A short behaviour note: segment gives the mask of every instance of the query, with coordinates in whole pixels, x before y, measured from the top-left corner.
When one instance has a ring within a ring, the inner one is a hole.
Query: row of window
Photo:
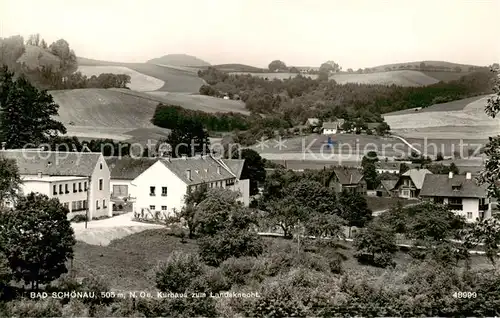
[[[156,206],[154,205],[150,205],[149,208],[151,211],[156,211]],[[167,209],[167,206],[161,206],[161,210],[164,211],[168,210]]]
[[[150,186],[150,196],[156,196],[156,187],[154,186]],[[167,196],[167,187],[162,187],[161,197],[162,196]]]
[[[224,183],[225,183],[226,187],[229,186],[234,185],[235,183],[235,179],[227,179],[229,180],[222,181],[218,181],[205,184],[200,184],[191,186],[188,191],[195,191],[205,185],[209,187],[210,188],[222,188]]]
[[[87,205],[87,200],[80,200],[78,201],[72,201],[71,204],[71,212],[73,212],[87,210],[88,206]],[[106,201],[107,200],[102,200],[102,208],[107,208]],[[100,202],[100,200],[96,200],[96,209],[100,209],[101,208],[99,204]],[[66,202],[62,204],[68,209],[69,209],[69,202]]]
[[[64,194],[69,194],[70,192],[69,188],[69,184],[64,184],[64,192],[63,190],[63,186],[61,183],[58,188],[57,185],[53,185],[53,195]],[[85,182],[87,181],[83,182],[83,189],[82,186],[82,182],[74,183],[73,184],[72,192],[74,193],[88,191],[87,182]],[[99,179],[99,190],[103,190],[103,179]],[[60,189],[59,190],[59,191],[56,190]]]

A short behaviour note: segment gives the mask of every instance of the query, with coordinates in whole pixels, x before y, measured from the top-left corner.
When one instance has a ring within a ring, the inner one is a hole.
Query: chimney
[[[191,171],[192,170],[188,169],[186,171],[186,178],[189,180],[191,180]]]
[[[42,172],[41,171],[37,171],[37,176],[38,178],[42,178]]]
[[[472,176],[471,173],[472,172],[467,172],[466,175],[466,179],[469,180],[470,180]]]
[[[453,172],[450,171],[449,174],[449,179],[452,179],[453,177]]]
[[[6,148],[6,142],[2,142],[1,144],[2,150],[5,150]]]
[[[220,167],[221,166],[217,166],[217,174],[221,174]]]

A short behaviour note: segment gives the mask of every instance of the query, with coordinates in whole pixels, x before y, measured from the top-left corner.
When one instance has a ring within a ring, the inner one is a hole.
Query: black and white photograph
[[[500,3],[495,0],[85,0],[0,0],[0,317],[500,317]]]

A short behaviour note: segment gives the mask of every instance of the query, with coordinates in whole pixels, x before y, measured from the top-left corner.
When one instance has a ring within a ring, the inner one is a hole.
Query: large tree
[[[205,154],[209,152],[209,148],[210,144],[207,131],[204,129],[202,124],[193,120],[184,119],[182,125],[179,125],[179,128],[172,129],[170,135],[164,140],[160,141],[157,145],[157,149],[162,147],[165,151],[167,147],[171,152],[171,156],[175,158],[180,157],[184,155],[190,157],[194,156],[201,153]]]
[[[233,155],[233,159],[238,159],[238,157],[245,160],[244,166],[241,175],[241,179],[249,179],[250,185],[250,195],[255,195],[259,193],[258,187],[259,183],[264,182],[266,178],[266,171],[264,166],[264,162],[261,156],[255,151],[251,149],[242,149],[241,154],[235,153]]]
[[[273,72],[282,70],[286,70],[287,68],[286,64],[283,61],[279,60],[273,60],[269,65],[268,67],[269,71]]]
[[[27,79],[22,76],[15,80],[12,74],[5,65],[0,71],[0,140],[6,142],[6,147],[11,148],[21,148],[30,143],[36,145],[48,142],[52,137],[66,133],[66,129],[62,123],[52,118],[57,115],[59,106],[53,100],[52,96],[45,91],[41,91],[34,87]]]
[[[18,168],[15,161],[11,159],[7,159],[0,155],[0,208],[8,201],[15,204],[19,196],[21,180]]]
[[[13,209],[0,214],[0,250],[7,258],[16,280],[23,280],[25,284],[31,284],[32,288],[38,288],[38,284],[46,284],[56,279],[62,274],[67,272],[66,263],[73,255],[73,247],[75,243],[74,233],[70,223],[67,218],[68,209],[61,204],[58,199],[50,199],[44,195],[31,193],[26,197],[22,197]]]
[[[320,73],[324,72],[329,73],[336,73],[341,71],[342,67],[339,66],[339,64],[333,61],[330,60],[322,64],[321,65],[319,71]]]
[[[76,57],[75,53],[69,46],[68,42],[63,39],[60,39],[50,45],[49,48],[50,52],[56,56],[60,58],[60,71],[63,76],[67,76],[73,73],[77,70],[78,66]]]

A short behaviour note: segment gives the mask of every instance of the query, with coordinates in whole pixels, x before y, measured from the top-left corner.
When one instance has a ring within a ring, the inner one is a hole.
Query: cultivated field
[[[435,104],[428,107],[422,108],[421,109],[415,108],[407,109],[383,114],[383,116],[387,116],[400,115],[421,113],[430,112],[453,111],[457,111],[464,110],[466,106],[473,102],[475,102],[486,97],[486,98],[490,95],[482,95],[480,96],[472,97],[445,103]]]
[[[341,73],[330,76],[330,79],[333,79],[340,84],[350,83],[371,84],[387,85],[412,86],[422,86],[434,84],[438,82],[438,80],[434,78],[417,71],[402,70],[400,71],[382,72],[362,74],[352,73]],[[234,72],[231,74],[251,74],[251,75],[270,79],[268,80],[277,79],[287,79],[298,75],[295,73],[256,73]],[[317,75],[310,74],[306,74],[303,76],[310,77],[313,79],[317,78]]]
[[[91,66],[86,65],[82,66],[79,66],[78,71],[87,76],[88,77],[94,76],[98,76],[103,73],[125,74],[131,76],[131,82],[128,86],[131,90],[138,91],[153,91],[157,90],[161,88],[165,85],[165,82],[159,79],[138,72],[127,67],[119,66]]]
[[[195,69],[189,70],[169,67],[146,63],[125,63],[102,61],[94,60],[83,58],[78,58],[78,62],[80,66],[119,66],[128,68],[137,72],[160,80],[164,82],[164,85],[157,90],[164,91],[186,93],[198,93],[200,87],[205,83],[202,79],[198,77]]]
[[[384,116],[385,121],[389,124],[393,132],[408,137],[422,138],[426,137],[447,139],[451,138],[456,139],[466,138],[467,139],[485,139],[489,136],[500,133],[500,118],[493,119],[489,117],[484,113],[487,97],[482,97],[471,101],[468,99],[469,103],[465,105],[462,110],[411,112],[407,114],[400,114],[394,115],[388,114]],[[449,108],[456,107],[461,107],[461,103],[458,101]],[[431,106],[438,108],[441,105]]]

